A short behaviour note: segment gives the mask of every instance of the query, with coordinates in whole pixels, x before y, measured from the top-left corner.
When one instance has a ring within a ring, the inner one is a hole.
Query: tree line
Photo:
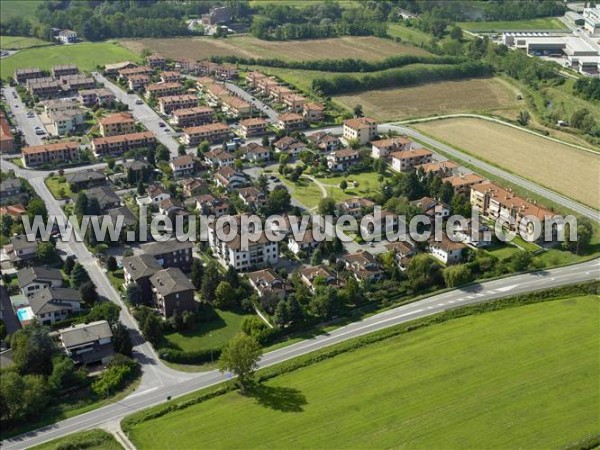
[[[312,85],[313,90],[327,96],[360,91],[405,86],[434,81],[488,76],[492,74],[492,67],[484,63],[478,62],[467,62],[454,65],[440,65],[432,67],[412,67],[401,69],[394,69],[371,75],[359,77],[347,74],[326,78],[317,78],[313,80]]]

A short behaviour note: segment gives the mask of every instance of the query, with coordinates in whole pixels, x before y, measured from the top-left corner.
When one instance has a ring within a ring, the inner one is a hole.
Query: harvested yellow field
[[[351,95],[333,97],[336,101],[351,110],[357,104],[362,105],[365,114],[380,120],[398,120],[410,118],[466,112],[490,112],[513,117],[517,115],[519,103],[516,99],[516,95],[499,80],[495,78],[447,81],[417,86],[363,92]]]
[[[422,55],[428,55],[427,51],[419,48],[376,37],[346,37],[326,39],[294,41],[268,41],[260,40],[251,36],[240,36],[223,39],[215,39],[207,37],[127,40],[121,41],[122,45],[138,53],[145,49],[149,49],[170,58],[188,58],[196,60],[206,59],[212,56],[232,56],[262,58],[277,58],[300,61],[305,60],[354,58],[369,60],[380,60],[390,56],[403,54]]]
[[[477,119],[461,118],[434,121],[415,125],[416,128],[469,153],[539,184],[545,186],[594,208],[600,209],[600,155],[584,151],[555,142],[500,124]]]

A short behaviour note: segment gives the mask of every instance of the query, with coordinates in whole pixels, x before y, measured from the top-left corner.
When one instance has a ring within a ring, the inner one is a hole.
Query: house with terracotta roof
[[[225,167],[233,165],[235,161],[235,155],[221,148],[217,148],[204,154],[205,163],[212,167]]]
[[[346,171],[352,167],[360,163],[360,154],[357,150],[347,149],[342,149],[333,152],[327,156],[327,165],[330,171]]]
[[[393,137],[374,141],[371,142],[372,149],[371,156],[376,159],[382,158],[384,159],[389,157],[393,153],[397,152],[410,150],[412,148],[413,142],[407,138],[402,136]]]
[[[315,238],[312,228],[307,228],[304,233],[298,233],[298,235],[294,235],[294,233],[289,234],[288,239],[288,249],[297,256],[304,255],[304,257],[310,256],[314,251],[314,250],[318,248],[320,244]]]
[[[266,203],[266,195],[254,186],[249,186],[247,187],[243,187],[238,190],[238,195],[243,203],[247,206],[253,209],[258,209],[264,207]]]
[[[332,270],[323,265],[308,267],[299,270],[300,278],[302,282],[306,285],[314,292],[318,286],[335,286],[339,285],[337,277]]]
[[[404,151],[396,152],[390,154],[392,161],[392,169],[398,172],[404,172],[413,170],[416,166],[428,163],[432,161],[433,154],[430,150],[423,148],[413,149]]]
[[[79,93],[78,100],[83,106],[90,107],[97,104],[100,105],[108,105],[112,104],[115,100],[115,96],[109,89],[103,88],[98,88],[96,89],[92,89],[80,90]]]
[[[149,55],[146,59],[146,62],[150,68],[157,68],[164,69],[164,68],[166,64],[166,60],[162,55],[158,54],[151,54],[153,55]]]
[[[27,82],[27,80],[41,78],[44,76],[43,72],[37,67],[30,67],[28,68],[16,68],[14,71],[14,77],[15,81],[19,84],[23,84]]]
[[[375,138],[377,135],[377,121],[374,119],[366,117],[359,118],[355,118],[346,120],[343,123],[343,137],[346,142],[350,142],[351,141],[356,142],[360,145],[364,145]]]
[[[261,298],[266,295],[273,295],[282,299],[286,297],[291,292],[292,288],[289,282],[285,280],[271,268],[260,270],[246,274],[250,284]]]
[[[455,162],[448,160],[440,161],[422,164],[415,167],[416,170],[423,173],[425,175],[432,174],[436,176],[448,177],[454,175],[456,170],[460,166]]]
[[[154,134],[150,131],[143,132],[140,132],[92,139],[92,149],[94,152],[96,157],[100,157],[112,155],[115,156],[120,155],[127,151],[136,149],[152,147],[156,145],[156,139]]]
[[[130,90],[134,91],[138,91],[145,90],[148,85],[150,84],[151,80],[149,75],[143,74],[136,74],[128,77],[128,86]]]
[[[194,158],[189,154],[185,154],[177,157],[171,160],[169,164],[172,170],[175,177],[179,177],[186,176],[192,174],[195,170],[195,163]]]
[[[162,114],[167,115],[171,114],[173,110],[192,108],[198,105],[198,96],[191,94],[184,94],[180,95],[175,95],[162,97],[158,99],[158,103],[159,109]]]
[[[183,85],[179,82],[172,82],[168,83],[157,83],[146,86],[146,98],[150,98],[153,96],[157,98],[161,97],[177,95],[183,93]]]
[[[303,142],[290,136],[285,136],[273,143],[274,148],[276,153],[285,153],[292,157],[296,157],[303,151],[307,150],[307,145]]]
[[[10,125],[3,111],[0,111],[0,152],[4,153],[8,153],[15,152],[16,150],[15,142],[13,134],[11,130]]]
[[[225,198],[219,198],[215,197],[211,194],[205,194],[194,197],[195,205],[196,209],[202,214],[208,216],[213,215],[217,218],[222,216],[228,214],[229,210],[229,204]]]
[[[461,242],[456,242],[450,239],[446,233],[443,232],[441,241],[436,241],[433,235],[428,242],[428,252],[437,259],[446,264],[460,263],[464,260],[466,245]]]
[[[186,145],[192,146],[196,146],[205,140],[209,142],[217,142],[225,140],[228,138],[230,131],[230,127],[224,123],[213,123],[194,127],[184,128],[183,132],[184,136],[183,140]]]
[[[184,128],[187,127],[199,126],[211,122],[213,118],[213,112],[212,108],[203,106],[194,106],[196,107],[189,108],[177,109],[172,111],[172,123],[176,126]]]
[[[344,262],[346,269],[352,273],[356,280],[360,282],[369,281],[376,281],[380,280],[384,277],[384,273],[374,256],[370,253],[365,251],[360,251],[355,253],[349,254],[342,257],[342,261]]]
[[[246,160],[253,162],[267,161],[271,159],[271,154],[270,149],[266,148],[261,145],[257,143],[248,143],[246,146],[241,148],[241,150]]]
[[[254,71],[250,72],[247,72],[246,76],[246,80],[251,88],[256,88],[257,86],[257,82],[260,80],[266,79],[267,77],[266,75],[260,72]]]
[[[328,132],[322,131],[318,131],[308,136],[308,140],[312,145],[313,148],[321,153],[329,153],[335,151],[339,149],[341,145],[340,139],[336,136]]]
[[[219,102],[225,97],[229,96],[231,93],[227,88],[219,84],[210,84],[205,87],[204,91],[209,100],[211,100],[214,102]]]
[[[262,118],[248,118],[250,119],[240,120],[239,124],[240,135],[246,138],[254,136],[259,136],[265,134],[267,130],[266,131],[267,124],[266,120]]]
[[[470,194],[470,188],[475,185],[484,182],[485,178],[473,173],[467,174],[455,175],[441,179],[443,183],[450,183],[452,186],[455,193],[457,194],[461,193]]]
[[[79,153],[79,144],[75,141],[65,141],[49,144],[44,144],[36,146],[26,147],[21,150],[23,162],[25,167],[33,167],[45,164],[64,164],[78,159]]]
[[[382,236],[388,233],[393,233],[398,229],[399,223],[399,216],[396,214],[386,209],[381,209],[379,220],[377,218],[375,212],[364,215],[359,226],[363,237],[368,236],[374,236],[372,237]]]
[[[295,113],[286,113],[282,114],[279,114],[278,119],[276,126],[281,130],[296,130],[304,128],[305,124],[303,116]]]
[[[283,103],[284,98],[289,95],[293,94],[293,91],[289,88],[285,86],[279,85],[278,85],[271,88],[269,94],[270,98],[276,102],[281,103]]]
[[[417,207],[420,211],[420,213],[425,215],[432,220],[439,219],[444,219],[449,216],[451,211],[450,206],[440,201],[438,201],[430,197],[424,197],[410,202],[410,205]]]
[[[223,187],[227,189],[238,189],[244,185],[248,184],[248,179],[246,175],[242,172],[238,172],[234,170],[231,166],[226,166],[219,169],[214,175],[214,179],[217,185],[218,186]]]
[[[308,122],[316,122],[324,120],[324,114],[325,108],[322,103],[310,102],[305,102],[303,105],[303,112],[302,112],[304,119]]]
[[[223,112],[229,116],[234,118],[238,118],[249,117],[252,113],[252,105],[246,101],[236,96],[229,95],[221,98],[222,104],[222,108]]]
[[[283,96],[283,103],[287,108],[287,110],[291,112],[296,113],[302,114],[305,119],[307,118],[304,114],[304,105],[306,104],[306,100],[303,96],[292,93]]]
[[[185,180],[181,183],[182,189],[182,193],[184,198],[191,198],[209,192],[208,184],[206,180],[195,178],[190,178]]]
[[[349,215],[357,219],[362,218],[364,214],[371,212],[375,205],[375,202],[365,198],[361,197],[351,197],[340,202],[336,204],[336,213],[338,217],[344,215]]]
[[[413,256],[417,255],[417,249],[412,243],[408,242],[401,241],[397,241],[385,245],[386,250],[394,255],[394,260],[401,271],[405,271],[409,263]]]
[[[160,73],[160,79],[162,83],[172,83],[179,82],[181,79],[181,73],[178,71],[164,71]]]
[[[131,134],[136,132],[136,123],[132,114],[127,112],[116,112],[108,115],[99,120],[99,126],[101,135],[105,137],[127,134]]]
[[[121,79],[128,80],[130,76],[138,75],[142,75],[151,76],[153,73],[153,69],[147,66],[134,66],[132,67],[125,67],[118,70],[118,78]]]

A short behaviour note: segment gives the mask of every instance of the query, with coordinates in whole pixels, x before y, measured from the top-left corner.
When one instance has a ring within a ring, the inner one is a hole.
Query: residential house
[[[155,98],[177,95],[181,94],[183,91],[183,85],[179,82],[175,82],[171,83],[161,83],[151,84],[146,87],[146,98],[156,97]]]
[[[217,103],[221,101],[224,97],[228,97],[231,93],[227,88],[219,84],[210,84],[205,87],[204,91],[208,99],[208,100]]]
[[[251,72],[247,72],[246,76],[246,80],[248,84],[251,88],[257,88],[257,84],[259,80],[263,80],[267,78],[268,77],[264,74],[260,72],[253,71]]]
[[[193,201],[194,199],[196,205],[196,209],[199,210],[202,215],[211,216],[211,215],[216,217],[214,218],[218,218],[229,213],[229,205],[226,200],[226,199],[214,197],[212,194],[205,194],[194,197]]]
[[[360,163],[360,154],[357,150],[347,149],[341,149],[333,152],[327,156],[327,164],[328,168],[332,171],[346,171]]]
[[[92,149],[97,157],[112,155],[114,156],[123,154],[127,151],[144,148],[150,148],[156,146],[156,139],[154,133],[150,131],[146,131],[98,138],[92,139]]]
[[[247,187],[239,188],[239,196],[243,203],[251,208],[255,210],[264,207],[266,203],[266,198],[265,194],[255,187],[251,186]]]
[[[131,160],[127,161],[123,164],[125,175],[126,173],[127,178],[131,177],[136,184],[140,179],[145,181],[152,178],[152,173],[153,169],[148,162],[140,160]]]
[[[43,325],[50,325],[67,318],[72,314],[81,311],[81,297],[79,293],[76,289],[70,288],[55,287],[47,286],[36,292],[28,299],[30,307],[34,317]]]
[[[246,146],[241,148],[242,153],[244,154],[244,158],[249,161],[254,162],[269,161],[271,158],[271,154],[270,150],[257,143],[248,143]]]
[[[217,79],[224,80],[230,80],[235,79],[238,75],[238,71],[235,66],[228,64],[217,64],[214,68],[213,76]]]
[[[147,57],[146,60],[147,65],[152,68],[155,69],[155,68],[164,69],[166,65],[166,59],[162,56],[158,54],[152,54]]]
[[[266,96],[270,96],[271,90],[279,87],[279,84],[274,78],[270,77],[269,78],[265,78],[260,80],[257,80],[257,87],[261,94]]]
[[[0,203],[12,203],[17,201],[21,201],[23,196],[25,192],[20,179],[16,178],[10,178],[0,182]]]
[[[181,73],[177,71],[162,71],[160,75],[160,79],[162,83],[173,83],[181,81]]]
[[[201,107],[196,107],[173,110],[172,113],[172,123],[176,126],[184,128],[185,127],[190,127],[202,125],[211,122],[213,118],[213,112],[212,108],[199,106]]]
[[[371,253],[364,251],[359,251],[359,252],[347,255],[342,258],[345,264],[347,270],[351,271],[356,280],[360,282],[367,281],[376,281],[381,280],[384,276],[384,272]]]
[[[75,141],[64,141],[50,144],[45,144],[29,147],[24,147],[22,150],[22,154],[23,162],[25,167],[33,167],[48,164],[68,163],[78,158],[79,152],[79,144]]]
[[[62,287],[63,283],[63,279],[61,271],[59,269],[40,266],[21,268],[17,273],[18,284],[23,295],[30,296],[46,287]]]
[[[226,166],[219,169],[214,175],[214,179],[217,185],[224,188],[229,189],[238,189],[244,185],[248,184],[248,179],[246,175],[242,172],[238,172],[234,170],[231,166]]]
[[[198,96],[191,94],[184,94],[182,95],[177,95],[162,97],[158,99],[158,103],[159,109],[162,114],[167,115],[171,114],[174,110],[190,108],[197,106],[198,102]]]
[[[409,242],[398,241],[392,243],[386,244],[385,247],[388,252],[392,252],[394,256],[394,260],[401,271],[405,271],[412,257],[417,254],[416,248]]]
[[[359,118],[355,118],[346,120],[343,123],[343,137],[346,142],[356,142],[360,145],[364,145],[375,138],[377,135],[377,121],[374,119],[366,117]]]
[[[248,117],[252,115],[252,105],[244,100],[238,97],[228,95],[221,98],[222,104],[222,110],[229,116],[235,118],[241,118]]]
[[[204,154],[205,162],[212,167],[227,167],[233,165],[235,159],[235,155],[221,148],[216,148],[216,149],[209,151]]]
[[[428,163],[416,166],[415,169],[425,175],[432,174],[435,176],[439,176],[446,177],[453,175],[459,166],[452,161],[447,160],[441,161]]]
[[[389,157],[393,153],[403,151],[408,151],[412,149],[413,142],[405,137],[399,136],[401,137],[395,137],[384,139],[378,140],[371,142],[372,147],[372,151],[371,156],[376,159],[382,158],[385,159]]]
[[[4,322],[6,334],[10,335],[17,331],[22,327],[15,313],[8,291],[4,285],[0,285],[0,320]],[[5,368],[3,357],[7,355],[5,352],[13,350],[8,350],[0,353],[0,368]],[[13,363],[9,358],[9,365]]]
[[[94,78],[90,76],[83,74],[75,74],[73,75],[67,75],[60,77],[60,81],[62,85],[63,90],[70,93],[74,95],[80,90],[93,89],[97,86]]]
[[[323,285],[335,286],[339,285],[337,277],[328,267],[321,265],[304,268],[299,270],[301,281],[306,285],[314,292],[318,286]]]
[[[290,284],[284,280],[271,268],[268,268],[257,271],[248,273],[247,276],[251,286],[252,286],[257,293],[259,297],[271,295],[282,299],[287,297],[291,290]]]
[[[277,264],[278,260],[278,243],[270,241],[262,229],[258,236],[248,242],[246,246],[243,245],[242,236],[247,234],[251,230],[240,230],[241,222],[241,216],[233,216],[237,224],[238,230],[232,240],[228,241],[224,241],[220,240],[216,229],[217,224],[212,224],[208,230],[209,243],[214,255],[225,265],[239,271],[246,271],[255,268],[264,267]],[[231,223],[227,222],[222,225],[224,235],[228,235],[231,231]]]
[[[450,206],[440,201],[438,201],[430,197],[424,197],[410,202],[411,205],[416,207],[420,209],[420,213],[428,217],[434,221],[437,219],[444,219],[450,216],[451,211]]]
[[[208,13],[201,15],[201,23],[207,26],[220,24],[230,22],[232,19],[232,9],[228,6],[218,6],[210,8]]]
[[[273,143],[276,153],[285,153],[292,157],[296,157],[303,151],[307,150],[307,145],[301,141],[291,137],[292,136],[286,136]]]
[[[85,193],[89,200],[95,198],[98,202],[102,210],[103,211],[121,206],[121,201],[120,197],[116,194],[112,188],[108,186],[98,186],[86,190]]]
[[[404,172],[413,170],[417,166],[431,162],[433,154],[431,151],[424,148],[420,148],[418,149],[413,149],[399,152],[395,152],[390,155],[392,159],[392,169],[399,172]]]
[[[344,215],[348,215],[358,219],[362,218],[366,214],[372,212],[372,211],[376,203],[366,198],[360,197],[351,197],[336,204],[336,213],[338,217]]]
[[[463,243],[476,248],[482,248],[491,245],[492,239],[492,234],[489,227],[487,225],[479,223],[479,221],[475,222],[471,219],[467,219],[462,223],[458,223],[453,230],[454,237],[460,239]]]
[[[129,61],[118,62],[120,63],[106,64],[104,67],[104,74],[111,76],[118,75],[120,71],[137,67],[137,64]]]
[[[78,74],[79,72],[77,65],[73,64],[65,64],[63,65],[56,65],[52,67],[51,71],[53,78],[59,78],[62,76]]]
[[[306,102],[303,106],[303,116],[306,122],[316,122],[324,120],[324,112],[325,108],[322,104],[313,102]]]
[[[27,212],[26,207],[21,204],[16,204],[14,205],[0,206],[0,216],[6,215],[12,217],[13,220],[19,220],[21,216]]]
[[[267,130],[267,123],[265,119],[261,118],[252,118],[248,119],[242,120],[239,123],[240,134],[245,138],[255,136],[259,136],[265,134]]]
[[[51,125],[52,134],[56,136],[62,136],[70,132],[76,131],[76,128],[84,124],[85,116],[84,111],[77,109],[73,110],[53,111],[48,115]]]
[[[341,142],[338,137],[331,134],[330,132],[319,131],[308,136],[308,139],[316,149],[321,153],[330,153],[339,149],[341,145]]]
[[[16,151],[15,140],[9,123],[3,111],[0,111],[0,152],[5,153],[11,153]]]
[[[207,193],[209,189],[208,184],[205,180],[194,178],[189,178],[182,182],[182,192],[184,198],[189,198],[197,196],[203,194]]]
[[[283,130],[291,131],[292,130],[298,130],[304,128],[305,126],[304,118],[300,115],[295,113],[286,113],[282,114],[279,114],[277,123],[276,125],[278,129]]]
[[[86,107],[91,107],[97,104],[98,105],[103,106],[112,104],[115,100],[115,96],[109,89],[103,88],[95,89],[80,90],[78,99],[81,104]]]
[[[154,257],[163,268],[178,267],[186,271],[190,269],[192,261],[192,255],[193,243],[189,241],[179,241],[176,239],[172,239],[167,241],[146,243],[140,246],[143,252]]]
[[[293,233],[289,234],[288,239],[288,249],[297,256],[305,255],[303,257],[308,257],[312,254],[314,250],[318,248],[320,244],[315,238],[312,228],[307,228],[304,233],[297,233],[297,236]]]
[[[135,67],[127,67],[119,70],[118,73],[120,79],[127,80],[132,76],[141,75],[145,75],[149,77],[153,74],[153,69],[147,66],[142,66],[138,67],[134,66]]]
[[[136,202],[139,206],[148,205],[158,205],[162,201],[171,197],[171,194],[162,186],[154,184],[149,186],[147,190],[147,196],[136,197]]]
[[[304,112],[304,106],[307,100],[302,96],[291,93],[283,97],[283,102],[289,112],[302,114],[303,118],[306,119]]]
[[[16,68],[14,72],[14,77],[15,81],[19,84],[25,84],[28,80],[45,77],[43,73],[38,67],[31,67],[29,68]]]
[[[58,330],[59,337],[61,345],[64,351],[76,364],[87,365],[99,364],[106,366],[114,356],[114,348],[112,340],[112,331],[109,324],[106,320],[94,321],[96,322],[84,323],[70,326],[70,327]]]
[[[57,36],[57,39],[64,44],[69,44],[77,42],[78,36],[78,35],[75,31],[67,29],[64,29],[59,32]]]
[[[191,146],[198,146],[202,141],[215,142],[222,141],[228,138],[230,131],[230,129],[228,125],[224,123],[213,123],[200,126],[187,128],[183,128],[184,138],[184,144]]]
[[[159,213],[163,215],[169,216],[180,211],[185,210],[182,202],[175,198],[172,197],[164,200],[159,203]]]
[[[101,170],[86,169],[81,171],[65,174],[65,179],[71,190],[75,192],[93,187],[102,185],[106,183],[106,174]]]
[[[64,93],[63,87],[62,83],[56,80],[52,79],[35,79],[27,81],[27,89],[30,94],[35,97],[42,98],[52,98],[57,97]]]
[[[171,317],[176,311],[179,313],[187,312],[196,313],[198,305],[194,298],[194,293],[195,289],[191,282],[179,268],[175,267],[171,267],[157,272],[150,277],[150,282],[157,309],[165,319]]]
[[[437,259],[446,264],[450,264],[462,262],[464,258],[464,251],[467,247],[461,242],[453,242],[444,232],[441,241],[436,241],[433,236],[428,242],[428,252]]]
[[[388,233],[392,233],[398,231],[399,222],[399,218],[397,214],[385,209],[380,209],[380,219],[378,220],[375,213],[371,213],[364,216],[361,222],[360,226],[363,237],[369,235],[374,237],[378,236],[382,236]]]
[[[150,84],[151,80],[150,76],[145,74],[135,74],[129,76],[127,81],[129,90],[134,91],[139,91],[146,90],[147,86]]]
[[[121,235],[127,238],[126,231],[135,231],[136,227],[138,223],[138,219],[132,211],[126,206],[122,206],[115,208],[107,209],[101,219],[102,221],[106,216],[114,225],[118,224],[121,217],[122,222]]]
[[[477,184],[479,184],[485,181],[485,179],[477,174],[471,173],[472,174],[460,175],[456,175],[441,179],[443,183],[450,183],[452,186],[455,194],[463,193],[464,194],[470,194],[471,187]]]
[[[123,267],[124,282],[126,286],[132,283],[136,283],[140,289],[141,293],[141,298],[147,303],[148,299],[152,298],[152,292],[150,282],[150,277],[160,270],[162,270],[162,266],[158,262],[153,256],[143,253],[143,254],[124,257],[122,261]]]
[[[169,164],[172,170],[175,177],[181,177],[186,176],[192,174],[195,170],[195,163],[194,159],[191,155],[188,154],[177,157],[171,160]]]
[[[271,99],[278,103],[283,103],[285,97],[293,94],[293,91],[287,87],[279,85],[270,89],[269,95]]]
[[[35,258],[39,240],[33,239],[25,235],[10,236],[10,244],[5,245],[3,249],[11,262],[19,264],[20,263],[29,261]]]

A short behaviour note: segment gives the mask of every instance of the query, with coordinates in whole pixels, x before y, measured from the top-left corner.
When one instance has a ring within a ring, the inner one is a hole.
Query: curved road
[[[264,355],[260,362],[261,369],[349,339],[409,321],[461,306],[485,302],[506,296],[598,279],[600,274],[600,260],[596,260],[562,268],[519,275],[469,286],[465,288],[438,294],[413,303],[380,313],[322,335],[275,350]],[[39,444],[75,432],[99,426],[106,423],[115,421],[135,412],[166,401],[167,396],[176,397],[218,384],[227,380],[231,376],[214,370],[208,372],[193,374],[193,378],[175,385],[154,388],[141,392],[136,392],[123,400],[79,416],[74,417],[3,442],[2,449],[19,449]]]

